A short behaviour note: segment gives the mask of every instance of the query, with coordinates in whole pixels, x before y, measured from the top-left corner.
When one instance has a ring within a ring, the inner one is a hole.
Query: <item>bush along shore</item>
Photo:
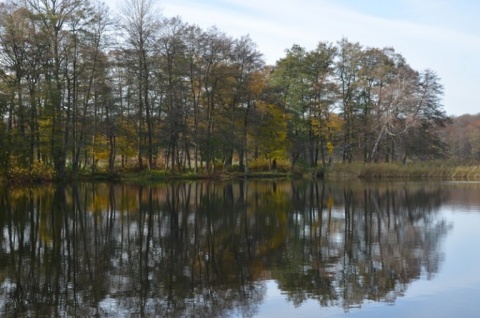
[[[179,180],[222,180],[252,178],[259,179],[288,178],[299,178],[305,170],[297,167],[293,169],[291,165],[285,160],[280,161],[273,166],[266,160],[261,160],[257,161],[253,161],[247,172],[241,171],[236,165],[227,169],[221,165],[217,165],[209,171],[200,168],[198,172],[194,172],[187,169],[183,171],[171,171],[159,169],[148,169],[140,170],[134,167],[120,169],[110,172],[106,169],[99,167],[94,171],[88,170],[82,170],[75,174],[68,170],[63,178],[56,175],[54,169],[46,165],[39,163],[34,164],[31,169],[23,168],[11,168],[5,173],[0,176],[0,181],[11,183],[36,183],[49,182],[100,181],[131,182],[157,182]]]
[[[232,172],[200,173],[187,172],[183,173],[176,173],[164,171],[152,170],[145,170],[147,171],[112,173],[102,172],[88,173],[84,173],[76,175],[68,175],[63,178],[59,178],[49,175],[39,175],[25,174],[11,175],[7,177],[0,178],[0,181],[17,184],[53,182],[93,182],[97,181],[112,182],[166,182],[178,180],[217,180],[222,181],[234,179],[259,179],[298,178],[302,175],[291,173],[270,171],[258,172]]]
[[[31,170],[23,169],[12,169],[0,179],[9,183],[34,183],[64,181],[68,182],[79,181],[156,182],[165,182],[177,180],[213,180],[250,179],[309,178],[322,179],[330,181],[361,180],[367,181],[380,180],[480,180],[480,165],[459,165],[442,162],[433,161],[427,162],[402,164],[398,163],[335,163],[325,168],[319,167],[315,168],[298,166],[293,167],[285,162],[283,162],[274,168],[270,165],[253,165],[249,172],[240,172],[237,166],[227,169],[219,167],[212,171],[202,171],[195,173],[190,171],[178,172],[173,172],[162,170],[145,170],[125,169],[112,173],[100,170],[94,172],[84,171],[75,175],[69,173],[63,178],[58,178],[52,169],[35,165]]]

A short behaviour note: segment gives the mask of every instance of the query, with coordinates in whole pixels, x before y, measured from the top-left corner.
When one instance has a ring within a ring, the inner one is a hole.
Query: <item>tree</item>
[[[231,69],[226,62],[229,61],[229,55],[231,51],[232,43],[232,39],[220,32],[216,28],[212,28],[205,33],[200,43],[200,66],[201,78],[200,80],[203,85],[202,90],[201,111],[199,121],[204,124],[199,125],[198,133],[201,137],[200,142],[202,146],[202,157],[206,164],[207,171],[210,171],[218,150],[220,136],[216,126],[216,122],[218,107],[221,100],[222,85],[225,85],[224,81],[231,78]]]
[[[155,0],[129,0],[124,3],[122,10],[122,27],[126,34],[126,42],[125,42],[127,54],[132,54],[132,71],[135,75],[136,85],[136,94],[138,153],[138,168],[143,170],[143,140],[146,139],[146,149],[148,161],[148,169],[152,168],[154,164],[153,159],[153,120],[151,95],[152,89],[152,74],[153,65],[152,50],[156,40],[157,32],[161,25],[160,16],[155,6]]]
[[[452,119],[446,115],[441,102],[441,98],[443,95],[443,87],[438,76],[434,71],[427,69],[419,74],[414,96],[414,102],[410,115],[417,120],[411,120],[413,128],[406,137],[406,146],[404,150],[403,163],[409,157],[415,156],[426,159],[444,157],[447,153],[447,145],[439,138],[438,130],[443,128],[448,124],[452,122]]]
[[[331,138],[329,122],[337,100],[337,84],[334,79],[334,62],[337,50],[332,44],[320,41],[315,50],[309,52],[298,46],[293,46],[291,50],[287,51],[287,56],[278,62],[271,77],[271,83],[276,90],[280,100],[282,100],[286,111],[290,113],[289,134],[292,140],[291,147],[291,159],[295,161],[302,157],[313,167],[317,165],[320,157],[322,158],[322,164],[325,165],[327,145]]]
[[[182,141],[187,135],[186,117],[188,113],[188,101],[187,97],[189,90],[188,82],[184,78],[188,68],[186,33],[189,27],[178,18],[172,18],[163,20],[161,33],[156,43],[155,49],[159,67],[155,74],[159,92],[161,92],[163,109],[156,113],[164,112],[165,117],[161,132],[165,136],[163,144],[166,148],[165,162],[170,163],[170,168],[173,172],[176,166],[180,166],[180,142],[184,145],[188,143],[186,139]]]
[[[234,41],[231,54],[232,64],[232,77],[231,86],[225,89],[233,93],[226,108],[227,118],[223,136],[227,136],[230,130],[231,139],[224,139],[225,159],[225,168],[232,164],[233,151],[236,147],[238,153],[240,164],[240,169],[248,173],[248,162],[247,155],[249,151],[248,142],[249,120],[257,102],[259,100],[265,86],[266,75],[262,68],[264,64],[261,53],[256,49],[256,45],[247,35]],[[232,143],[232,139],[236,141]]]
[[[283,109],[289,114],[288,129],[288,136],[290,147],[289,151],[292,164],[292,169],[295,164],[305,152],[308,142],[309,126],[309,121],[307,114],[309,103],[309,96],[311,88],[311,83],[304,72],[305,68],[304,61],[307,53],[305,49],[295,44],[292,48],[286,51],[286,56],[278,61],[270,77],[270,84],[275,91],[278,97],[278,101]]]
[[[443,88],[437,75],[432,70],[416,71],[392,48],[367,48],[344,39],[336,43],[321,42],[311,51],[294,44],[275,65],[266,67],[254,42],[247,36],[235,39],[214,28],[205,31],[178,18],[162,18],[154,0],[128,0],[123,8],[120,23],[124,37],[114,49],[110,44],[111,20],[105,6],[78,0],[25,0],[20,3],[9,0],[0,3],[0,123],[2,169],[8,173],[10,167],[29,172],[36,164],[54,167],[58,179],[70,172],[77,174],[84,168],[97,169],[97,162],[114,174],[117,156],[124,168],[131,159],[139,169],[154,168],[160,158],[164,159],[165,168],[172,171],[192,168],[196,172],[205,165],[210,173],[221,160],[226,171],[237,159],[240,170],[248,172],[249,158],[263,156],[271,159],[284,156],[286,151],[293,167],[299,163],[314,167],[328,164],[337,153],[346,163],[362,157],[364,162],[444,156],[446,149],[438,131],[450,121],[441,107]],[[463,153],[475,151],[475,129],[472,125],[468,134],[471,140],[462,144]],[[265,137],[269,126],[272,134]],[[424,142],[419,148],[418,137]]]
[[[393,49],[387,48],[382,50],[374,49],[370,49],[365,52],[365,58],[362,70],[362,86],[361,100],[364,131],[364,161],[378,160],[378,149],[382,145],[389,150],[386,159],[390,154],[392,160],[395,149],[394,141],[399,135],[404,133],[412,123],[411,119],[404,120],[411,105],[410,97],[413,92],[415,84],[415,73],[406,63],[402,56],[395,53]]]
[[[42,59],[46,52],[41,44],[43,39],[41,33],[37,31],[33,22],[30,18],[30,11],[12,2],[0,3],[0,48],[2,59],[2,78],[4,97],[4,110],[8,112],[5,139],[5,169],[8,170],[9,162],[14,158],[14,164],[23,167],[31,167],[34,161],[35,139],[38,125],[36,124],[38,111],[37,102],[38,97],[37,90],[41,68]]]
[[[357,102],[359,95],[359,75],[361,67],[362,47],[358,42],[356,43],[349,42],[345,37],[338,44],[338,58],[336,62],[336,72],[339,82],[340,102],[341,112],[344,120],[343,131],[343,151],[342,160],[351,162],[353,158],[353,140],[354,140],[356,116],[359,106]]]
[[[51,118],[50,133],[50,154],[53,161],[57,177],[61,178],[65,177],[65,170],[67,151],[66,145],[68,141],[67,124],[67,118],[65,112],[66,105],[65,94],[65,71],[67,58],[72,52],[69,40],[65,41],[71,35],[68,26],[76,24],[80,21],[85,21],[85,11],[89,3],[84,1],[72,0],[55,1],[53,0],[27,0],[26,2],[33,15],[34,22],[38,25],[45,41],[47,55],[44,61],[44,77],[46,81],[45,111],[47,116]]]
[[[32,167],[34,160],[53,163],[58,178],[64,178],[68,149],[75,132],[72,128],[72,121],[75,117],[78,86],[78,66],[80,48],[90,45],[85,35],[94,30],[93,26],[98,16],[94,8],[86,1],[65,0],[61,1],[41,0],[25,0],[22,4],[2,3],[2,28],[0,34],[2,55],[7,58],[2,60],[2,66],[9,68],[9,74],[13,80],[15,92],[11,100],[11,126],[12,137],[18,138],[9,148],[18,165]]]
[[[452,123],[438,130],[438,136],[442,142],[446,144],[448,152],[449,158],[455,162],[464,163],[476,162],[480,157],[480,114],[473,115],[468,114],[452,118]]]
[[[201,100],[203,89],[203,68],[201,62],[201,58],[202,52],[201,48],[203,41],[205,38],[204,32],[197,26],[189,26],[186,30],[185,38],[186,52],[186,66],[185,75],[189,90],[185,98],[189,101],[189,110],[186,117],[186,121],[189,128],[187,132],[187,137],[189,141],[189,146],[193,147],[194,172],[197,173],[199,168],[199,155],[201,146],[200,125]]]
[[[368,48],[363,53],[359,76],[359,87],[360,93],[358,97],[359,109],[359,134],[360,141],[363,145],[363,158],[364,162],[369,162],[377,158],[377,147],[373,146],[374,142],[379,142],[376,140],[378,128],[376,124],[382,112],[380,108],[384,98],[384,92],[395,75],[395,63],[389,56],[391,49],[387,48],[386,49]]]
[[[239,168],[246,173],[249,173],[248,159],[247,155],[252,152],[250,148],[252,143],[248,141],[251,140],[255,144],[258,134],[253,133],[258,126],[259,115],[262,113],[259,110],[259,103],[269,104],[270,102],[266,95],[269,95],[268,82],[268,77],[272,68],[267,66],[260,70],[255,71],[249,75],[249,79],[247,83],[246,89],[248,93],[241,109],[243,110],[243,123],[239,124],[243,127],[241,140],[241,146],[238,151],[239,155]],[[255,148],[254,153],[257,158],[256,152],[257,146],[254,145]]]
[[[91,165],[94,169],[96,158],[87,152],[86,148],[92,145],[97,137],[100,122],[105,114],[104,110],[112,106],[106,104],[110,99],[109,61],[105,51],[110,41],[108,34],[112,25],[108,11],[102,4],[92,8],[89,13],[90,17],[88,25],[80,26],[72,24],[72,38],[73,52],[72,57],[68,61],[70,71],[67,75],[67,118],[69,124],[67,128],[70,135],[68,146],[71,153],[72,173],[77,174],[81,164],[80,160],[84,158],[85,166],[89,160]],[[112,116],[107,116],[108,121]],[[109,130],[111,126],[109,122]]]
[[[337,49],[331,43],[323,42],[319,42],[315,50],[308,52],[304,61],[306,74],[311,86],[307,114],[309,118],[310,129],[309,134],[309,143],[308,148],[310,165],[313,167],[317,166],[320,152],[323,167],[326,163],[325,160],[326,156],[327,144],[332,142],[332,133],[335,129],[335,125],[331,125],[331,117],[334,110],[338,88],[334,80],[334,63],[337,53]]]
[[[287,127],[288,115],[275,104],[268,104],[264,102],[259,102],[256,111],[258,118],[253,130],[255,138],[254,139],[256,148],[259,154],[260,154],[270,161],[277,159],[283,159],[287,157],[287,151],[289,147],[287,137]]]

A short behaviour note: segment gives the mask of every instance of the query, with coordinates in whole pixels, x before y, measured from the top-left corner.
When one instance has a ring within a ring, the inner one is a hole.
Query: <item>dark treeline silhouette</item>
[[[123,185],[89,184],[27,188],[2,188],[0,195],[0,274],[0,310],[2,317],[33,316],[107,316],[224,317],[236,313],[242,316],[253,316],[266,295],[266,280],[274,280],[280,289],[296,306],[309,299],[317,299],[320,306],[335,306],[348,310],[367,301],[394,302],[396,298],[403,295],[411,282],[423,275],[434,276],[442,260],[441,243],[449,228],[437,212],[446,198],[445,188],[425,185],[401,186],[334,187],[320,182],[263,182],[239,181],[226,183],[179,183],[152,187]]]
[[[112,173],[128,168],[178,171],[211,172],[219,168],[249,172],[249,165],[276,162],[279,170],[299,163],[310,166],[325,165],[332,160],[373,162],[414,159],[427,159],[445,155],[445,144],[438,138],[437,129],[449,121],[441,103],[443,89],[437,74],[433,70],[415,71],[394,48],[371,48],[342,39],[335,43],[321,42],[311,51],[294,44],[274,65],[266,66],[255,44],[248,36],[233,38],[214,28],[203,30],[176,17],[164,17],[158,12],[152,0],[126,0],[119,16],[113,17],[104,5],[84,0],[8,0],[0,2],[0,172],[7,177],[24,173],[59,178],[81,172],[102,170]]]

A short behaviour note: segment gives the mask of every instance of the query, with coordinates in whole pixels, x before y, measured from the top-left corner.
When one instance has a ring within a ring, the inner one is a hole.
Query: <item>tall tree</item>
[[[88,1],[74,0],[25,0],[27,8],[33,13],[32,18],[43,35],[47,52],[44,61],[44,77],[46,82],[45,115],[51,120],[50,127],[50,153],[57,177],[61,178],[65,177],[65,169],[67,158],[67,146],[69,142],[69,132],[68,128],[71,108],[66,95],[67,90],[67,75],[69,71],[68,62],[72,57],[72,37],[75,33],[75,29],[83,27],[87,28],[91,18],[90,13],[91,7]]]
[[[262,55],[257,49],[255,44],[247,35],[238,39],[234,40],[232,48],[231,59],[232,75],[231,86],[226,89],[232,93],[229,102],[224,109],[228,111],[228,118],[226,128],[222,136],[227,137],[224,141],[225,161],[224,159],[225,168],[232,164],[233,153],[235,148],[238,153],[241,169],[248,173],[247,157],[248,151],[247,137],[249,128],[249,118],[253,110],[263,91],[265,79],[265,72],[261,72],[264,64],[262,59]],[[237,141],[232,143],[231,140]]]
[[[325,160],[326,156],[327,144],[332,142],[332,125],[330,125],[332,112],[335,106],[338,90],[337,85],[334,79],[334,63],[337,53],[337,49],[331,43],[319,42],[315,50],[307,53],[305,60],[305,72],[310,85],[310,95],[308,99],[308,108],[307,112],[309,119],[309,136],[308,149],[309,161],[311,166],[317,166],[320,154],[323,166],[326,164]]]
[[[88,153],[87,148],[92,146],[95,142],[99,118],[99,109],[103,109],[106,105],[99,105],[100,101],[105,101],[106,90],[107,64],[106,49],[109,43],[108,33],[112,23],[108,11],[104,5],[99,4],[90,9],[88,25],[72,25],[72,39],[73,53],[71,58],[67,61],[71,72],[67,72],[67,117],[69,124],[67,128],[71,136],[68,145],[71,156],[72,168],[74,175],[79,171],[82,154],[85,163],[90,162],[93,168],[95,164],[95,158],[92,153]],[[103,86],[103,90],[98,88]]]
[[[412,129],[409,130],[405,137],[406,146],[403,150],[403,163],[409,157],[416,157],[422,159],[427,159],[443,157],[447,154],[447,146],[439,137],[438,130],[443,128],[453,120],[445,112],[442,105],[443,87],[438,76],[434,71],[427,69],[417,74],[418,79],[413,96],[413,104],[409,110],[409,115],[405,116],[404,122],[411,122]],[[408,121],[408,117],[414,118]]]
[[[359,73],[361,68],[362,46],[358,43],[352,43],[345,38],[338,42],[338,59],[336,65],[336,72],[338,77],[340,96],[341,112],[344,120],[343,131],[343,151],[342,160],[345,161],[351,162],[353,158],[353,143],[355,135],[355,126],[356,116],[358,109],[358,96],[359,92],[358,87]]]
[[[146,140],[146,152],[148,163],[147,167],[150,169],[154,166],[153,157],[154,148],[153,141],[153,124],[152,103],[150,94],[152,90],[152,74],[153,64],[152,51],[158,31],[161,25],[161,16],[157,9],[155,0],[127,0],[122,8],[122,27],[126,34],[126,51],[132,54],[133,60],[132,71],[135,75],[137,89],[136,94],[137,102],[136,109],[137,107],[138,168],[143,170],[144,166],[143,160],[144,152],[144,140]]]
[[[288,137],[290,141],[290,147],[289,152],[293,170],[293,165],[299,160],[302,154],[305,154],[308,144],[309,122],[307,114],[311,89],[311,84],[305,72],[305,60],[307,52],[304,48],[298,45],[293,45],[292,48],[286,51],[286,56],[278,61],[270,77],[270,81],[272,88],[276,91],[281,108],[288,112],[290,120],[288,122]]]
[[[186,33],[189,27],[178,18],[163,19],[162,28],[158,39],[156,42],[156,54],[159,61],[158,68],[155,73],[160,93],[162,97],[162,102],[163,108],[156,113],[165,113],[165,118],[162,128],[162,135],[165,136],[163,144],[167,149],[165,153],[167,165],[170,163],[170,169],[173,170],[180,164],[180,147],[181,139],[186,137],[186,116],[188,112],[188,102],[187,98],[189,86],[184,77],[188,69],[187,48]],[[187,141],[184,138],[182,147]]]
[[[216,122],[218,107],[221,102],[222,85],[225,85],[224,81],[231,77],[231,68],[228,66],[229,56],[232,46],[232,39],[215,28],[212,28],[205,32],[200,44],[201,55],[200,66],[202,89],[202,111],[200,121],[204,123],[199,126],[198,132],[202,137],[201,141],[202,147],[202,157],[206,164],[207,171],[214,167],[213,164],[219,144],[219,132],[216,128]]]
[[[316,166],[321,155],[323,165],[325,162],[327,143],[331,141],[330,118],[337,99],[337,85],[334,78],[334,63],[337,49],[331,44],[320,42],[315,50],[307,51],[296,44],[288,51],[286,57],[278,61],[276,66],[271,76],[271,82],[284,106],[285,110],[289,112],[289,134],[292,141],[291,148],[291,159],[293,163],[301,157],[312,166]]]
[[[14,163],[18,165],[25,166],[25,159],[29,158],[25,152],[25,146],[27,122],[27,109],[25,101],[25,81],[28,70],[27,71],[28,60],[30,57],[31,26],[28,16],[29,12],[25,9],[19,7],[13,3],[9,2],[0,4],[0,26],[1,30],[0,35],[0,42],[2,62],[2,81],[4,109],[7,113],[5,116],[7,123],[4,136],[5,156],[4,166],[8,171],[12,157],[18,158]]]
[[[394,144],[387,145],[387,141],[393,141],[397,135],[402,133],[398,120],[398,115],[407,105],[406,97],[410,94],[414,84],[414,74],[401,55],[395,53],[393,49],[389,48],[381,49],[369,48],[363,53],[362,66],[360,74],[359,87],[360,92],[358,101],[359,107],[359,114],[360,120],[359,124],[362,128],[359,134],[361,137],[360,141],[363,145],[363,160],[367,162],[374,160],[378,160],[379,149],[383,144],[387,149]]]
[[[200,118],[202,94],[203,91],[204,69],[201,62],[202,52],[202,45],[203,41],[206,37],[203,31],[197,26],[189,26],[186,30],[185,38],[187,67],[185,75],[186,80],[188,83],[189,91],[186,97],[190,104],[186,119],[189,128],[187,132],[189,143],[193,148],[194,172],[197,173],[199,168],[199,157],[202,139],[200,136]]]

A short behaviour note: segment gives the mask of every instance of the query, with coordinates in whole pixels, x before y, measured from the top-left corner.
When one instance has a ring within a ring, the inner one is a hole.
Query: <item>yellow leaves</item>
[[[248,87],[249,88],[249,92],[254,96],[258,96],[263,92],[266,82],[266,76],[265,72],[259,71],[255,72],[251,75],[251,80]]]
[[[260,151],[268,158],[275,158],[280,159],[285,157],[287,142],[287,121],[283,112],[276,105],[260,102],[258,105],[258,109],[260,121],[256,129],[254,138]]]
[[[48,129],[51,129],[52,125],[53,122],[51,117],[39,117],[37,121],[40,131],[44,131]]]
[[[93,139],[92,145],[88,146],[87,149],[89,154],[100,160],[107,160],[109,155],[108,138],[104,135],[96,135]]]
[[[115,141],[116,145],[116,153],[124,155],[127,157],[131,157],[135,156],[137,147],[137,134],[135,125],[132,123],[127,121],[123,121],[118,124],[118,131],[120,132],[116,137]]]
[[[332,133],[341,131],[343,126],[343,120],[338,114],[332,113],[329,115],[329,119],[327,123],[327,126]]]
[[[321,119],[318,117],[311,117],[310,120],[313,132],[323,139],[326,143],[326,149],[329,156],[333,156],[335,147],[334,144],[334,136],[340,132],[341,132],[343,125],[343,121],[341,117],[334,113],[330,113],[325,118]]]
[[[319,135],[328,136],[328,134],[336,133],[342,130],[343,124],[343,120],[338,114],[334,113],[329,113],[323,118],[316,116],[310,117],[310,123],[314,132]]]
[[[44,242],[46,245],[51,246],[53,245],[53,239],[52,230],[49,223],[46,215],[42,214],[41,215],[41,216],[39,224],[39,231],[40,241]]]
[[[331,156],[332,156],[334,152],[334,146],[332,142],[330,141],[328,141],[327,144],[327,151],[330,157]]]
[[[327,201],[327,207],[329,211],[333,208],[334,204],[334,199],[333,195],[330,194]]]
[[[8,172],[9,177],[17,181],[49,181],[53,180],[55,176],[55,172],[53,168],[48,164],[44,162],[40,161],[34,161],[31,167],[26,166],[21,161],[19,157],[11,155],[10,158],[10,163],[9,167]]]

